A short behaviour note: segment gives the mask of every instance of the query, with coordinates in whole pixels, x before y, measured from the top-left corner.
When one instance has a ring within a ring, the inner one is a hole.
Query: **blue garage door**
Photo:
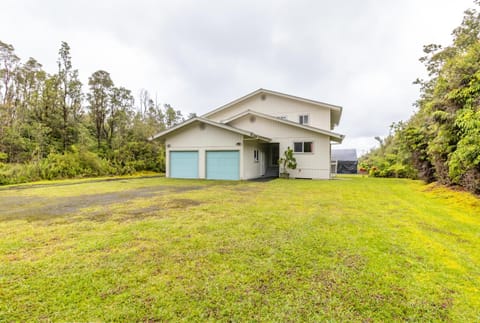
[[[198,151],[170,151],[170,177],[175,178],[198,178]]]
[[[240,166],[240,156],[239,151],[207,151],[206,156],[206,175],[207,179],[235,180],[239,180]]]

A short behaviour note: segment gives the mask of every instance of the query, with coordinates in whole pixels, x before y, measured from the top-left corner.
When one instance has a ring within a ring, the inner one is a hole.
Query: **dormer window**
[[[309,116],[307,115],[300,115],[299,118],[299,123],[304,125],[308,125],[309,123]]]

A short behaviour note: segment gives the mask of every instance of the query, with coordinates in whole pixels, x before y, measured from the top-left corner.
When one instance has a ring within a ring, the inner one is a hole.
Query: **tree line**
[[[160,143],[147,140],[154,134],[184,120],[182,113],[168,104],[160,104],[145,90],[141,90],[136,101],[130,89],[115,85],[109,73],[103,70],[96,71],[88,79],[88,91],[84,93],[78,70],[73,67],[70,47],[66,42],[62,42],[58,53],[56,74],[48,74],[37,60],[30,58],[23,62],[16,54],[13,46],[0,41],[0,184],[15,183],[43,179],[120,174],[126,174],[141,171],[152,171],[161,172],[165,170],[164,148]]]
[[[420,59],[424,64],[428,73],[428,80],[418,79],[414,82],[420,85],[420,96],[416,104],[418,110],[409,120],[395,123],[391,127],[391,134],[384,139],[376,137],[381,146],[371,151],[362,158],[360,165],[374,176],[419,178],[428,182],[437,181],[443,184],[462,186],[474,193],[480,193],[480,14],[476,8],[466,10],[461,25],[452,32],[453,40],[451,46],[443,47],[435,44],[424,46],[425,56]],[[478,0],[474,2],[477,8],[480,3]]]

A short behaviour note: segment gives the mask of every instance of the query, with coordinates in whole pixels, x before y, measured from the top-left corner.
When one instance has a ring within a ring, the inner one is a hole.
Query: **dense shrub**
[[[136,172],[149,171],[163,172],[165,169],[165,164],[163,148],[149,143],[137,143],[133,142],[126,145],[121,149],[115,151],[113,155],[108,158],[101,158],[98,154],[72,146],[69,151],[63,154],[52,152],[45,158],[39,161],[21,164],[3,163],[0,160],[0,185],[12,184],[28,182],[40,180],[49,180],[71,178],[132,174]]]
[[[165,155],[163,147],[151,142],[138,142],[130,142],[113,152],[109,157],[113,165],[119,174],[129,174],[135,172],[146,171],[165,172]]]
[[[24,164],[0,164],[0,184],[13,184],[34,181],[44,179],[48,180],[70,178],[108,175],[117,173],[115,168],[111,166],[107,160],[102,159],[97,155],[88,151],[79,151],[74,148],[69,152],[64,153],[66,154],[51,153],[44,159],[38,162],[32,162]]]
[[[109,165],[108,161],[102,159],[94,153],[87,151],[79,151],[74,147],[71,152],[67,152],[64,154],[52,153],[47,156],[48,157],[40,162],[41,179],[57,179],[79,177],[99,176],[111,174],[116,174],[115,169]]]
[[[38,164],[31,163],[27,164],[0,164],[0,185],[14,184],[35,181],[42,179],[40,169]]]

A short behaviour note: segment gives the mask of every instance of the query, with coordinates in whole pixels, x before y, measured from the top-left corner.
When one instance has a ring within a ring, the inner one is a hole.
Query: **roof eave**
[[[343,135],[339,135],[339,137],[330,136],[330,140],[334,143],[340,144],[344,141],[342,140],[346,137]]]
[[[200,117],[196,117],[185,121],[181,123],[163,131],[147,139],[150,141],[164,138],[166,136],[171,133],[181,129],[182,128],[197,121],[205,123],[225,130],[234,132],[250,138],[251,138],[267,142],[271,142],[271,138],[260,136],[252,132],[250,132],[224,124],[215,122],[211,120]]]

